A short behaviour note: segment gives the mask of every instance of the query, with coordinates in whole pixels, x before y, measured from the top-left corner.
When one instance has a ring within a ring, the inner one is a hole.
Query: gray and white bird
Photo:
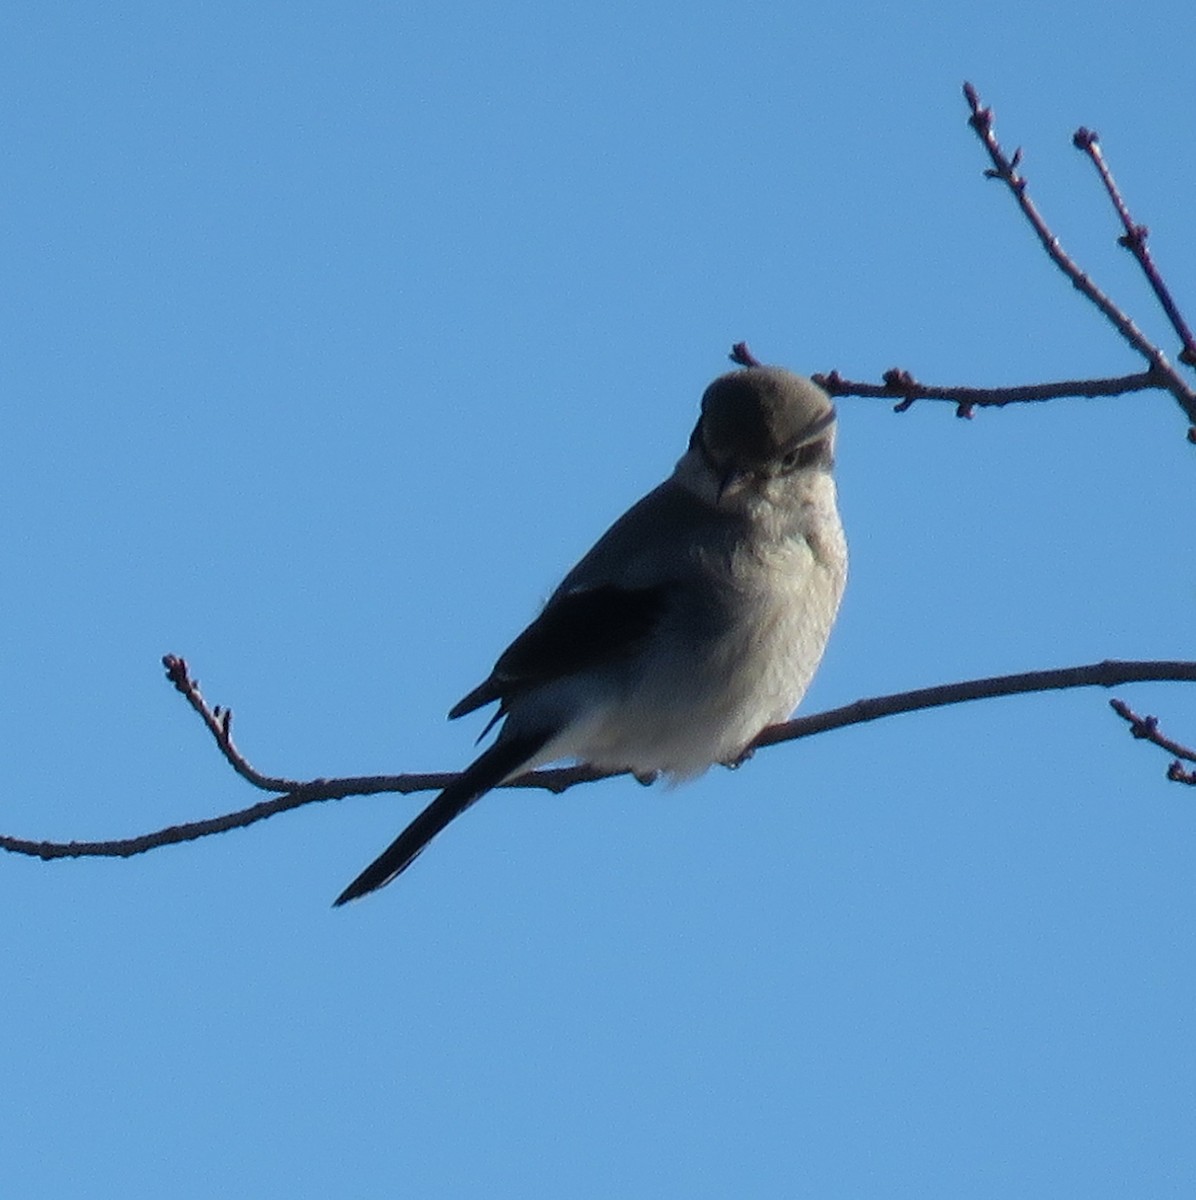
[[[752,366],[720,376],[705,390],[696,427],[671,476],[620,517],[564,579],[537,617],[500,656],[490,676],[450,710],[454,719],[496,701],[502,726],[494,743],[441,792],[336,900],[336,906],[382,887],[404,871],[440,831],[490,790],[514,776],[551,761],[569,759],[640,776],[694,777],[715,763],[736,764],[762,728],[786,719],[801,700],[823,655],[846,581],[847,554],[833,479],[835,412],[826,393],[809,380],[778,367]]]

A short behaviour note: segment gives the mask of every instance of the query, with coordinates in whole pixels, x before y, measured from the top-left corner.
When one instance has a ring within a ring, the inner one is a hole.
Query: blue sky
[[[212,701],[233,706],[240,744],[263,770],[304,777],[463,766],[481,722],[443,720],[599,531],[671,467],[733,340],[793,369],[872,378],[898,364],[935,383],[1003,384],[1138,370],[1138,362],[1046,262],[967,131],[960,82],[975,81],[1062,240],[1170,352],[1175,350],[1070,132],[1094,126],[1178,296],[1196,316],[1191,6],[1148,0],[1133,11],[1028,4],[887,6],[427,4],[12,6],[1,45],[3,204],[0,724],[4,833],[62,839],[124,836],[251,803],[157,666],[164,651],[186,654]],[[673,792],[616,781],[569,793],[490,796],[379,897],[333,913],[329,902],[423,803],[420,797],[352,799],[129,861],[0,861],[4,968],[0,1144],[12,1196],[837,1196],[1190,1195],[1196,1184],[1194,801],[1091,691],[1011,699],[890,720],[779,748]],[[848,597],[806,711],[939,681],[1114,658],[1192,657],[1194,460],[1170,399],[1142,396],[953,417],[945,407],[842,402],[839,480],[853,563]],[[1116,691],[1188,741],[1196,737],[1196,689],[1159,683]]]

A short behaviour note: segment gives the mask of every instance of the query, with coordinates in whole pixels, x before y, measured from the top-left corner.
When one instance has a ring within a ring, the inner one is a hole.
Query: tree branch
[[[1027,179],[1017,171],[1021,161],[1020,148],[1011,156],[1006,155],[995,135],[992,109],[981,105],[976,89],[969,83],[964,83],[964,93],[972,113],[969,123],[983,144],[994,166],[986,173],[987,177],[998,179],[1006,185],[1050,258],[1078,290],[1088,298],[1114,326],[1125,340],[1148,361],[1150,373],[1160,386],[1171,392],[1187,416],[1192,426],[1196,428],[1196,394],[1178,374],[1160,349],[1147,339],[1132,320],[1087,276],[1063,249],[1058,239],[1046,224],[1027,193]]]
[[[918,399],[949,401],[957,405],[957,417],[972,418],[974,407],[998,407],[1013,403],[1040,401],[1066,397],[1091,397],[1117,395],[1139,390],[1159,390],[1162,385],[1156,376],[1149,371],[1119,377],[1089,380],[1075,380],[1001,388],[981,388],[966,386],[938,386],[919,383],[906,369],[892,368],[884,373],[882,385],[845,380],[836,369],[826,374],[814,374],[810,378],[832,397],[895,398],[899,400],[893,411],[904,412]],[[732,346],[729,357],[733,362],[746,367],[762,365],[745,342],[739,341]]]
[[[168,654],[161,659],[169,680],[199,716],[212,735],[219,749],[234,771],[253,786],[268,792],[292,792],[305,786],[302,782],[278,777],[267,776],[254,769],[236,748],[231,737],[232,710],[221,706],[209,707],[201,694],[198,681],[190,677],[186,661],[180,657]]]
[[[852,704],[766,728],[753,742],[745,758],[755,750],[902,713],[999,696],[1089,686],[1111,687],[1129,683],[1151,681],[1196,682],[1196,662],[1176,661],[1119,662],[1107,661],[1089,665],[971,680],[857,701]],[[87,857],[128,857],[161,847],[243,827],[314,802],[385,793],[407,794],[442,789],[457,776],[454,772],[317,779],[301,783],[288,781],[283,794],[239,811],[204,820],[172,826],[132,838],[87,842],[34,841],[0,834],[0,850],[44,859]],[[272,778],[258,773],[231,745],[220,707],[209,709],[180,657],[166,656],[167,676],[203,721],[232,768],[255,787]],[[534,771],[506,782],[503,787],[545,789],[557,795],[576,785],[627,773],[605,772],[582,766]]]
[[[1073,144],[1090,159],[1097,171],[1126,232],[1117,242],[1134,255],[1181,342],[1180,361],[1196,368],[1196,340],[1157,269],[1146,243],[1149,236],[1149,230],[1145,225],[1135,222],[1117,186],[1100,146],[1098,134],[1081,126],[1073,136]]]
[[[1149,370],[1110,379],[1066,379],[1059,383],[1040,383],[1024,384],[1018,388],[955,388],[922,384],[900,366],[884,372],[884,383],[860,383],[844,378],[836,370],[826,374],[814,374],[810,378],[830,396],[858,396],[880,400],[898,400],[893,412],[902,414],[917,400],[944,400],[956,405],[955,415],[971,417],[975,408],[999,408],[1007,404],[1019,404],[1031,401],[1057,400],[1065,396],[1120,396],[1129,391],[1159,391],[1161,383]],[[758,367],[761,363],[744,342],[735,342],[727,358],[743,367]]]
[[[1084,398],[1119,395],[1131,392],[1161,389],[1160,381],[1150,371],[1102,379],[1072,380],[998,388],[984,388],[965,386],[928,385],[918,382],[906,369],[892,368],[883,374],[883,384],[872,384],[844,379],[837,370],[812,376],[813,381],[834,397],[892,398],[899,400],[893,411],[904,412],[916,401],[924,399],[946,401],[957,405],[957,417],[971,418],[976,407],[1000,407],[1015,403],[1038,402],[1067,397]]]
[[[1129,723],[1131,735],[1136,738],[1149,741],[1175,756],[1167,771],[1167,778],[1172,781],[1196,786],[1196,770],[1188,771],[1183,768],[1180,758],[1196,764],[1196,751],[1168,738],[1159,731],[1157,718],[1153,716],[1140,717],[1119,699],[1112,699],[1110,705],[1114,711]]]
[[[1019,171],[1021,150],[1008,157],[995,135],[992,109],[982,106],[975,88],[966,82],[963,89],[971,111],[970,123],[995,165],[984,173],[1006,184],[1050,258],[1148,363],[1147,371],[1104,379],[1079,379],[997,388],[984,388],[922,384],[907,370],[897,367],[884,372],[882,385],[844,379],[837,370],[811,377],[833,397],[897,399],[894,411],[905,412],[918,400],[935,400],[955,403],[957,417],[972,418],[977,407],[993,407],[1071,397],[1093,398],[1149,390],[1170,391],[1190,420],[1188,439],[1196,444],[1196,395],[1163,354],[1067,254],[1027,194],[1028,181]],[[1127,233],[1118,242],[1134,254],[1182,343],[1180,361],[1196,367],[1196,341],[1146,248],[1147,228],[1134,221],[1118,190],[1101,151],[1096,133],[1080,128],[1073,136],[1073,143],[1091,158]],[[730,354],[733,360],[749,367],[757,361],[744,343],[737,343]]]

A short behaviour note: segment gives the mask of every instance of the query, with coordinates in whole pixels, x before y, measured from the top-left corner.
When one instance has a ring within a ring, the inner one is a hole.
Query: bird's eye
[[[826,448],[826,439],[820,439],[796,448],[785,454],[780,461],[780,468],[782,473],[788,473],[810,465],[817,461],[823,455]]]

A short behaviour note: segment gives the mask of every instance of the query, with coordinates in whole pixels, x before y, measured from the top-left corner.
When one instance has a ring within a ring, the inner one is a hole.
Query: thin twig
[[[1125,340],[1146,359],[1159,385],[1172,393],[1196,430],[1196,394],[1177,373],[1161,350],[1147,339],[1132,320],[1095,284],[1063,250],[1058,239],[1048,227],[1027,194],[1027,179],[1017,171],[1021,161],[1021,150],[1015,151],[1012,157],[1006,155],[994,133],[992,109],[981,105],[976,89],[969,83],[964,83],[964,93],[972,112],[969,123],[985,147],[994,167],[984,173],[987,177],[1001,180],[1006,185],[1049,256],[1075,287],[1085,295],[1115,327]]]
[[[1099,135],[1094,131],[1081,127],[1073,134],[1073,144],[1089,158],[1095,166],[1126,233],[1118,239],[1119,244],[1131,252],[1139,264],[1182,344],[1179,360],[1196,368],[1196,340],[1157,269],[1147,244],[1149,229],[1143,224],[1135,222],[1117,186],[1099,143]]]
[[[1134,391],[1158,390],[1161,386],[1156,376],[1150,371],[1106,379],[1073,380],[999,388],[927,385],[917,381],[911,373],[901,368],[892,368],[884,373],[882,385],[872,384],[844,379],[836,369],[824,374],[813,374],[810,379],[833,397],[898,398],[894,411],[904,412],[920,399],[947,401],[956,404],[958,417],[971,418],[975,407],[1000,407],[1015,403],[1038,402],[1065,397],[1084,398],[1119,395]],[[761,365],[746,343],[741,341],[733,344],[729,357],[735,363],[747,367]]]
[[[755,367],[763,365],[750,350],[746,342],[741,341],[733,344],[729,357],[732,361],[741,366],[748,367]]]
[[[1167,778],[1172,781],[1196,786],[1196,770],[1186,771],[1179,760],[1185,760],[1196,763],[1196,751],[1162,734],[1158,728],[1158,719],[1153,716],[1139,716],[1122,701],[1115,698],[1109,702],[1114,711],[1129,723],[1131,735],[1138,739],[1146,740],[1175,756],[1167,771]]]
[[[221,752],[237,774],[259,789],[270,792],[291,792],[305,786],[301,781],[267,776],[256,770],[235,747],[231,735],[232,710],[221,706],[209,707],[201,694],[198,682],[190,677],[186,661],[181,657],[168,654],[161,659],[169,680],[201,718],[216,742]]]
[[[837,370],[812,376],[812,380],[834,397],[846,396],[887,399],[899,398],[894,411],[904,412],[917,400],[938,400],[957,404],[957,416],[970,417],[975,407],[999,407],[1017,403],[1038,402],[1066,397],[1093,398],[1161,388],[1157,378],[1150,372],[1101,379],[1073,380],[999,388],[929,385],[918,382],[909,372],[897,367],[884,373],[882,385],[844,379]]]
[[[972,680],[868,699],[770,727],[755,739],[745,757],[755,750],[902,713],[999,696],[1089,686],[1109,687],[1144,681],[1196,681],[1196,662],[1173,661],[1133,662],[1107,661],[1089,665]],[[457,777],[455,773],[429,773],[314,780],[287,788],[284,794],[231,814],[174,826],[132,838],[91,842],[32,841],[0,834],[0,849],[44,859],[80,857],[128,857],[170,844],[176,844],[243,827],[314,802],[385,793],[405,794],[442,789]],[[558,795],[576,785],[621,775],[627,772],[606,772],[583,766],[534,771],[509,781],[503,787],[544,789]],[[187,689],[179,688],[211,731],[213,725]],[[223,754],[243,778],[247,777],[217,738]]]

